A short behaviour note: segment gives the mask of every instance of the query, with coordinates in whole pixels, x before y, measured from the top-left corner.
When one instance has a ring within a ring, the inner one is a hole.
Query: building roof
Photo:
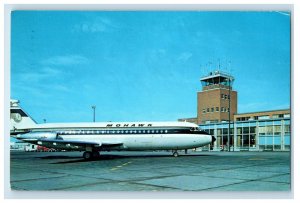
[[[282,112],[290,112],[290,109],[281,109],[277,110],[273,110],[261,111],[253,112],[249,112],[234,114],[234,116],[239,116],[248,115],[252,114],[250,115],[257,114],[267,113]]]
[[[225,78],[223,79],[227,78],[225,79],[229,78],[231,82],[232,81],[234,80],[234,77],[227,73],[220,71],[212,71],[214,72],[209,72],[211,73],[207,76],[201,78],[200,81],[203,81],[212,79],[218,77]]]

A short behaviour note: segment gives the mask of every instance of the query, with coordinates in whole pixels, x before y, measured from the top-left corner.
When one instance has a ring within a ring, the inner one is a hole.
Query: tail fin
[[[33,127],[37,124],[30,116],[23,111],[19,105],[19,101],[17,100],[11,100],[10,103],[10,124],[11,122],[10,131],[12,132],[16,131],[29,129]]]

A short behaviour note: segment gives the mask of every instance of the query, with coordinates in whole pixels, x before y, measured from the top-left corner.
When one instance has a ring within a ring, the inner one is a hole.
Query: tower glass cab
[[[202,88],[203,90],[207,90],[217,88],[223,88],[227,89],[232,88],[233,80],[234,82],[234,77],[230,75],[223,72],[217,71],[213,72],[210,72],[210,74],[200,79],[202,86]]]

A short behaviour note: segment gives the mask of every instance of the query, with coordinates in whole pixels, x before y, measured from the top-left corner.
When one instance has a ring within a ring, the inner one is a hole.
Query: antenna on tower
[[[206,63],[206,74],[209,70],[209,63]]]
[[[230,59],[228,62],[229,73],[232,74],[231,61]]]
[[[205,68],[201,63],[200,65],[201,73],[202,77],[205,73]]]
[[[226,65],[224,66],[224,70],[227,74],[231,74],[230,71],[229,66],[229,62],[227,58],[226,60]]]
[[[212,67],[212,62],[210,61],[208,61],[209,71],[208,69],[207,73],[213,71],[210,69],[212,69],[211,65]]]

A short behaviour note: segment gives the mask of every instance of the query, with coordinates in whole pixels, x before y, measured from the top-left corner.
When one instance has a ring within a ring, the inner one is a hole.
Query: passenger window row
[[[82,134],[80,135],[89,134],[155,134],[153,133],[157,134],[159,133],[163,134],[164,133],[168,133],[168,130],[72,130],[68,131],[60,131],[59,130],[58,135],[75,135]]]

